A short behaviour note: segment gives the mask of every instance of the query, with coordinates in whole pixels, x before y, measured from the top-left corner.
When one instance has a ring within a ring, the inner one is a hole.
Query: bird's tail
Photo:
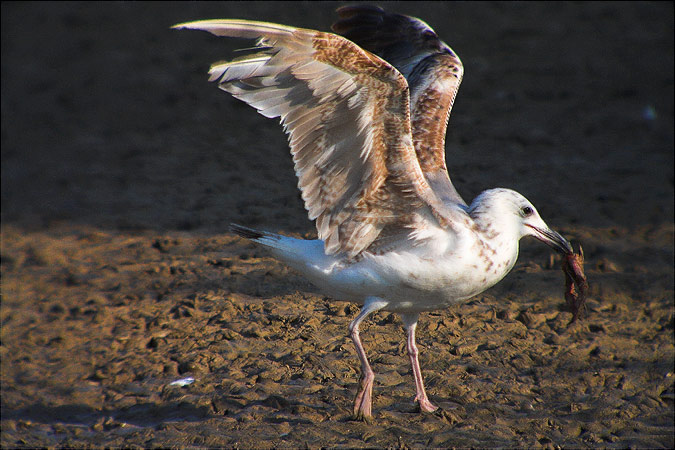
[[[283,236],[272,233],[257,230],[232,223],[230,225],[230,230],[234,233],[242,237],[263,245],[270,247],[277,248]]]
[[[303,270],[306,264],[320,264],[326,257],[323,247],[323,242],[316,240],[311,240],[299,239],[268,232],[253,229],[236,224],[230,224],[231,231],[240,236],[262,245],[269,249],[276,258],[299,270]]]
[[[294,259],[303,249],[304,240],[297,239],[265,231],[261,231],[235,224],[230,224],[230,230],[240,236],[262,245],[271,249],[275,255],[285,260],[289,258]]]

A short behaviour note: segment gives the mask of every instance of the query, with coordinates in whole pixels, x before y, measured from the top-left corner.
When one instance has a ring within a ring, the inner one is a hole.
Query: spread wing
[[[251,105],[266,117],[280,117],[289,140],[302,197],[311,219],[315,219],[319,237],[324,241],[326,254],[342,254],[353,257],[369,247],[378,237],[384,228],[413,227],[415,211],[428,207],[442,226],[449,226],[449,216],[456,212],[445,207],[428,185],[415,154],[410,126],[408,85],[404,77],[393,67],[378,57],[337,35],[261,22],[222,19],[186,23],[174,27],[206,30],[218,36],[258,38],[257,46],[261,51],[227,62],[213,64],[210,70],[211,81],[217,81],[220,88]]]
[[[415,150],[423,172],[432,188],[443,200],[466,205],[450,181],[445,160],[445,136],[451,109],[463,76],[463,65],[452,49],[438,38],[432,28],[417,18],[387,12],[377,6],[344,6],[337,10],[340,19],[332,26],[333,31],[347,38],[364,49],[374,53],[395,67],[408,81],[410,92],[412,131]]]

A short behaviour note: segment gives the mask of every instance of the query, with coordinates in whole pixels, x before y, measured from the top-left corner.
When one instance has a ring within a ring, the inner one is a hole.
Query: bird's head
[[[530,201],[517,192],[509,189],[498,188],[485,191],[475,198],[468,211],[478,226],[490,233],[504,233],[508,236],[518,239],[527,236],[533,236],[563,254],[574,253],[570,242],[557,232],[548,227]]]

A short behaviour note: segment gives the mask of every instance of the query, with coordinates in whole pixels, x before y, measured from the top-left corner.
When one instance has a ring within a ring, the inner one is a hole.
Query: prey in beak
[[[546,227],[539,227],[526,223],[525,225],[533,231],[532,235],[539,240],[548,245],[563,255],[562,262],[562,269],[565,274],[565,297],[568,308],[573,315],[568,327],[578,320],[585,309],[585,303],[589,287],[583,268],[584,259],[583,252],[580,245],[578,252],[575,253],[572,246],[568,240],[558,233]]]

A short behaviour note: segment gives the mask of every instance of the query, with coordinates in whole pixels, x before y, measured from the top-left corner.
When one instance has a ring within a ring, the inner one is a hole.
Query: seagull
[[[371,6],[346,6],[338,9],[339,18],[331,33],[264,22],[230,19],[205,20],[179,24],[173,28],[204,30],[217,36],[257,39],[254,53],[210,66],[210,81],[268,118],[279,118],[288,137],[299,187],[310,220],[316,221],[317,240],[298,239],[232,224],[231,231],[267,248],[275,258],[296,270],[331,297],[363,306],[348,328],[363,370],[353,409],[354,419],[371,421],[374,374],[359,336],[359,326],[367,316],[379,310],[399,313],[407,334],[407,346],[420,412],[438,411],[426,394],[414,335],[420,314],[462,303],[499,282],[515,266],[521,237],[533,236],[565,255],[574,253],[568,240],[548,227],[530,201],[516,191],[503,188],[487,189],[467,205],[452,184],[445,161],[445,135],[450,112],[463,76],[462,62],[424,21]]]

